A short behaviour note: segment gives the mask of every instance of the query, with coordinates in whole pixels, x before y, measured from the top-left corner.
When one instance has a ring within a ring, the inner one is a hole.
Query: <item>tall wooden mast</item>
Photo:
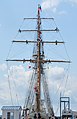
[[[41,55],[40,49],[41,43],[41,38],[40,33],[41,33],[40,29],[41,21],[40,16],[40,12],[41,8],[39,8],[41,6],[38,6],[38,14],[37,25],[38,26],[37,33],[37,87],[38,85],[37,89],[38,87],[38,92],[36,96],[36,108],[37,112],[40,112],[40,104],[41,96],[40,98],[41,92],[41,85],[40,87],[41,83],[41,71],[40,67],[41,69],[41,64],[40,59],[41,61],[40,57]]]

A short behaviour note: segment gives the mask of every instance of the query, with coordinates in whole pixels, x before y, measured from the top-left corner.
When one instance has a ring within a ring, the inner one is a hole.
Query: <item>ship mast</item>
[[[45,60],[44,57],[44,52],[42,52],[42,48],[44,43],[53,44],[57,45],[58,44],[63,44],[64,42],[62,41],[60,42],[56,40],[57,41],[42,41],[41,35],[43,31],[46,32],[44,31],[55,32],[60,30],[58,28],[52,29],[47,29],[47,30],[45,29],[41,30],[41,19],[54,19],[52,18],[40,18],[40,13],[41,9],[39,5],[38,6],[38,14],[37,16],[39,17],[35,18],[23,18],[26,19],[37,19],[37,29],[35,30],[23,30],[19,29],[20,34],[22,32],[31,32],[36,31],[37,33],[37,39],[36,41],[24,40],[15,40],[11,42],[23,43],[27,42],[25,43],[35,43],[37,48],[36,54],[32,55],[34,56],[34,59],[14,59],[10,60],[12,59],[8,59],[5,61],[11,61],[24,62],[22,63],[26,62],[30,62],[35,64],[36,62],[37,68],[36,66],[37,74],[37,86],[36,101],[36,110],[34,111],[39,112],[41,111],[40,107],[41,103],[41,77],[43,69],[43,64],[46,63],[59,62],[66,63],[70,63],[70,61],[58,60],[47,60],[49,59]],[[52,107],[51,108],[50,110],[49,108],[51,115],[52,116],[54,115]],[[50,99],[49,101],[47,106],[50,106]],[[46,98],[48,97],[47,95]]]
[[[40,32],[40,26],[41,22],[40,17],[40,10],[38,8],[38,17],[37,22],[38,26],[37,33],[37,84],[38,82],[37,86],[38,85],[37,89],[38,87],[38,92],[36,96],[36,111],[39,112],[40,112],[40,96],[41,90],[40,92],[41,88],[40,84],[41,82],[41,74],[40,70],[41,72],[40,68],[41,64],[40,66],[40,54],[41,56],[40,47],[40,40],[41,42],[40,34],[41,30]]]

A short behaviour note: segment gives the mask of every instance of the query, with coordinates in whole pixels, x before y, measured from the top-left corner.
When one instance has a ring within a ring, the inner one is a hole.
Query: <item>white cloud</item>
[[[74,3],[72,4],[77,4],[77,0],[69,0],[69,2]]]
[[[23,66],[22,65],[16,66],[11,66],[9,69],[9,74],[7,74],[7,70],[3,70],[6,69],[7,69],[7,68],[6,64],[1,64],[0,66],[0,70],[1,70],[3,75],[1,76],[0,83],[0,98],[1,96],[0,101],[0,105],[12,105],[10,93],[10,90],[12,95],[13,101],[14,106],[16,103],[16,105],[18,104],[17,101],[17,95],[18,97],[19,103],[22,105],[24,105],[25,95],[27,92],[28,86],[29,88],[29,83],[32,72],[31,70],[30,72],[30,70],[26,72]],[[10,83],[11,89],[9,86],[9,81]]]
[[[54,67],[48,67],[50,68],[46,70],[48,77],[48,79],[57,80],[59,80],[63,78],[64,74],[64,68],[56,66]]]
[[[56,12],[57,10],[57,9],[61,3],[64,4],[64,3],[70,5],[77,5],[77,0],[42,0],[42,5],[41,3],[42,9],[43,10],[48,10],[49,9],[53,11],[51,12]],[[63,11],[59,13],[61,14],[65,14],[65,10],[66,9],[62,10]]]
[[[62,15],[66,15],[68,13],[65,11],[61,11],[57,14]]]
[[[76,94],[77,82],[75,77],[72,77],[72,79],[69,77],[67,84],[68,85],[70,86],[65,87],[66,78],[65,80],[64,75],[65,73],[64,68],[56,66],[57,67],[48,67],[50,68],[46,70],[47,74],[48,75],[46,75],[48,79],[47,81],[49,88],[50,95],[51,99],[53,102],[54,107],[57,107],[54,105],[58,103],[57,100],[59,100],[60,92],[63,92],[64,91],[65,96],[71,96],[74,104],[75,101],[76,103],[77,96]],[[17,66],[11,66],[10,68],[9,77],[10,75],[9,79],[11,86],[11,90],[13,101],[13,102],[16,106],[18,104],[17,101],[16,97],[18,96],[19,103],[20,105],[24,105],[25,96],[27,93],[27,91],[29,84],[32,72],[31,70],[30,70],[26,72],[23,66],[21,65]],[[2,76],[4,77],[0,79],[0,105],[6,105],[11,104],[10,92],[9,87],[8,80],[6,72],[3,71],[5,70],[2,70],[5,75]],[[2,69],[2,66],[5,67],[4,69],[6,69],[6,66],[5,64],[0,64],[1,68],[0,69]],[[6,78],[5,76],[6,74]]]
[[[57,6],[60,4],[61,0],[43,0],[42,5],[42,9],[45,10],[46,9],[50,9],[51,8],[53,12],[55,10],[56,11]]]
[[[6,64],[0,64],[0,71],[5,71],[7,67]]]
[[[77,99],[76,101],[77,98],[76,91],[77,84],[76,77],[72,77],[68,76],[70,77],[64,75],[65,73],[64,69],[61,67],[56,67],[58,66],[54,67],[51,67],[47,70],[46,70],[48,78],[48,79],[47,83],[48,81],[50,95],[54,108],[55,106],[55,111],[56,111],[58,104],[60,96],[60,92],[62,95],[63,96],[69,96],[72,101],[72,105],[71,103],[72,106],[72,109],[76,109],[77,110],[76,106],[75,108],[75,103],[77,103]]]
[[[69,96],[70,97],[72,92],[70,91],[72,90],[68,90],[65,92],[65,96]]]

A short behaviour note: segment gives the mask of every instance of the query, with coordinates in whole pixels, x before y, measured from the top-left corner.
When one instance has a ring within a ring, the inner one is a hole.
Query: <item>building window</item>
[[[10,114],[10,119],[14,119],[14,113],[12,111]]]
[[[12,112],[7,112],[7,119],[14,119],[14,113]]]
[[[10,119],[10,112],[7,112],[7,119]]]

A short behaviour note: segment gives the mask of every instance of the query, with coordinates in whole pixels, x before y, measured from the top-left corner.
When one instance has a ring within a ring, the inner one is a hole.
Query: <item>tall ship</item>
[[[35,20],[37,21],[37,25],[36,29],[31,29],[25,30],[23,29],[19,29],[19,30],[20,35],[22,32],[36,32],[36,39],[34,40],[14,40],[11,42],[15,43],[19,43],[34,44],[33,53],[32,58],[28,59],[22,58],[24,59],[6,59],[7,62],[20,62],[24,63],[29,62],[33,64],[32,69],[33,70],[31,78],[29,83],[29,87],[26,99],[25,100],[24,107],[23,105],[21,119],[47,119],[68,118],[73,118],[72,111],[70,108],[70,101],[69,97],[61,97],[60,95],[60,115],[58,118],[55,114],[52,102],[50,98],[50,96],[48,88],[48,84],[46,76],[46,69],[45,64],[49,63],[53,64],[54,63],[70,63],[70,61],[68,60],[54,60],[53,58],[51,59],[46,59],[45,53],[44,50],[44,45],[58,45],[64,44],[64,42],[63,40],[61,41],[56,40],[54,41],[43,40],[42,33],[45,32],[59,32],[59,30],[57,26],[55,29],[42,29],[42,20],[54,20],[54,18],[42,18],[40,14],[41,14],[41,7],[39,3],[37,13],[37,17],[35,18],[24,18],[24,20]],[[62,112],[61,106],[62,102],[64,105],[64,109]],[[2,110],[6,109],[6,107],[3,107]],[[16,107],[17,110],[20,107]],[[8,117],[7,119],[11,119],[10,118],[9,116]],[[66,110],[66,106],[67,104],[67,108]],[[51,55],[50,57],[52,57]],[[7,114],[10,115],[9,114],[11,113]],[[30,69],[30,66],[29,67]]]

